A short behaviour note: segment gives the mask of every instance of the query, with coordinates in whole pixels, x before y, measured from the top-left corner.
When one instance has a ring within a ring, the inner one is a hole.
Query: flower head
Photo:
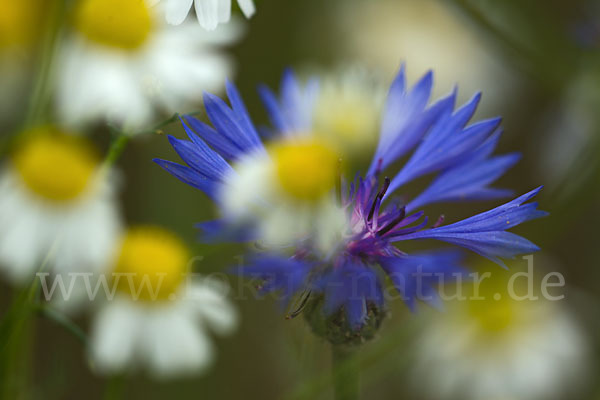
[[[232,72],[231,61],[218,51],[218,47],[235,41],[240,35],[239,25],[232,23],[215,32],[208,33],[195,23],[187,23],[177,27],[170,27],[157,16],[158,10],[143,0],[82,0],[76,5],[71,29],[60,51],[58,69],[57,102],[57,112],[63,123],[76,127],[100,121],[107,121],[122,126],[125,131],[134,132],[148,128],[158,111],[170,113],[191,108],[196,100],[195,95],[202,90],[217,90],[226,76]]]
[[[23,133],[23,139],[3,166],[0,177],[0,264],[9,277],[21,284],[32,278],[35,270],[46,255],[51,253],[50,262],[53,273],[68,272],[97,272],[105,268],[119,233],[121,223],[115,196],[115,177],[101,170],[101,163],[91,145],[83,139],[69,135],[54,126],[44,126]]]
[[[381,275],[386,273],[412,308],[417,298],[438,306],[433,287],[437,280],[421,276],[417,272],[442,275],[449,279],[465,274],[456,251],[412,254],[403,251],[401,242],[416,239],[435,239],[469,249],[502,264],[501,258],[539,250],[531,242],[506,230],[528,220],[543,216],[536,203],[524,203],[539,192],[539,188],[499,207],[452,224],[444,225],[442,218],[430,227],[423,211],[414,211],[428,204],[443,201],[494,199],[511,193],[488,186],[517,160],[517,155],[491,156],[500,135],[499,117],[469,124],[480,98],[479,94],[455,110],[456,91],[432,104],[429,100],[434,74],[428,73],[409,90],[406,85],[403,66],[390,88],[380,125],[379,142],[369,169],[364,176],[349,184],[342,177],[341,171],[334,180],[326,163],[320,168],[296,168],[296,175],[290,174],[297,189],[308,182],[331,181],[319,202],[314,202],[311,189],[286,208],[287,197],[276,195],[282,183],[277,172],[277,157],[268,151],[274,146],[297,146],[296,141],[313,129],[312,109],[296,109],[276,104],[267,96],[267,106],[280,130],[290,124],[301,124],[302,129],[286,129],[266,147],[260,141],[237,91],[228,84],[231,107],[208,94],[207,113],[215,128],[188,117],[186,121],[199,137],[186,127],[192,142],[170,140],[188,167],[162,160],[155,160],[175,176],[213,196],[223,213],[220,223],[210,223],[209,233],[226,235],[233,225],[243,229],[243,238],[262,241],[270,254],[262,260],[260,256],[248,267],[240,269],[240,273],[265,280],[264,291],[283,291],[286,301],[302,290],[325,298],[323,309],[328,316],[340,312],[352,329],[359,329],[368,323],[370,306],[383,307]],[[405,184],[419,177],[434,173],[439,175],[424,192],[410,201],[397,201],[392,196]],[[385,178],[384,172],[412,150],[412,154],[398,172]],[[235,214],[226,206],[232,196],[240,209],[261,210],[254,212]],[[264,163],[261,169],[244,161],[248,154]],[[270,228],[277,233],[279,247],[266,240]],[[299,147],[303,159],[316,164],[317,160],[311,160],[311,150]],[[241,186],[252,195],[242,196]]]
[[[578,391],[589,376],[589,350],[587,340],[577,319],[561,302],[547,299],[528,287],[529,282],[513,279],[516,275],[500,269],[489,271],[485,268],[477,268],[478,272],[489,274],[489,278],[471,286],[465,285],[454,301],[449,301],[446,313],[430,318],[427,328],[422,330],[414,346],[416,363],[411,373],[411,381],[418,382],[425,378],[437,383],[424,388],[419,384],[419,389],[434,398],[441,396],[454,399],[499,399],[516,398],[539,399],[559,399]],[[532,297],[522,298],[523,293],[529,293]],[[538,287],[539,281],[535,280],[534,286]]]
[[[237,319],[235,311],[226,296],[227,289],[221,282],[196,276],[188,281],[188,249],[180,239],[170,232],[158,227],[145,226],[132,228],[123,236],[112,267],[113,286],[116,290],[115,295],[104,303],[95,318],[91,338],[91,354],[100,372],[107,373],[116,373],[142,366],[152,374],[161,378],[194,373],[204,370],[214,358],[214,350],[205,327],[209,327],[218,334],[230,333],[236,327]]]

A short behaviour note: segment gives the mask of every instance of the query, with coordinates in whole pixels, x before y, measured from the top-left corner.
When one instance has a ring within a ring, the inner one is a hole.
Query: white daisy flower
[[[190,255],[179,238],[161,228],[151,227],[137,227],[127,232],[122,241],[112,276],[112,281],[117,293],[105,303],[94,320],[90,351],[95,367],[102,373],[114,373],[139,366],[147,369],[152,374],[161,378],[203,371],[214,358],[214,349],[206,331],[208,327],[218,334],[228,334],[237,326],[237,314],[225,295],[227,290],[224,284],[210,279],[186,280]]]
[[[201,26],[207,30],[212,30],[216,29],[218,25],[229,22],[231,15],[232,0],[163,0],[166,17],[166,21],[170,24],[175,25],[181,24],[186,18],[194,2],[196,15]],[[236,0],[239,6],[246,18],[252,17],[256,10],[253,0]],[[162,0],[150,0],[151,4],[159,3]]]
[[[64,44],[59,59],[57,90],[57,112],[65,123],[74,125],[107,119],[114,123],[123,124],[126,130],[133,130],[145,127],[152,121],[157,108],[169,113],[189,110],[197,102],[198,94],[205,90],[219,90],[226,76],[232,73],[232,63],[217,47],[234,42],[241,35],[240,25],[229,24],[209,34],[196,24],[187,23],[179,27],[168,27],[156,17],[156,8],[151,8],[142,0],[81,0],[74,13],[74,33]]]
[[[100,161],[86,142],[79,138],[64,135],[52,128],[47,127],[24,133],[25,141],[5,163],[0,174],[0,269],[16,283],[25,283],[32,278],[47,254],[51,255],[49,262],[55,273],[68,272],[101,271],[107,262],[120,231],[120,219],[117,206],[113,179],[100,169]]]
[[[326,256],[331,255],[347,231],[346,211],[335,197],[335,184],[341,182],[342,169],[348,164],[363,160],[374,151],[377,140],[385,92],[374,76],[359,68],[349,68],[338,74],[326,76],[322,79],[313,76],[303,86],[289,70],[282,79],[279,98],[266,87],[261,87],[261,96],[270,109],[274,126],[273,137],[279,137],[267,146],[265,151],[251,151],[238,158],[224,180],[225,184],[215,194],[222,207],[224,220],[247,222],[249,226],[257,222],[255,237],[263,246],[285,248],[299,241],[311,241]],[[201,125],[192,118],[187,118],[193,129],[202,129]],[[230,86],[229,95],[235,94]]]
[[[470,400],[487,399],[493,400],[516,399],[539,400],[562,399],[570,397],[575,390],[579,389],[588,368],[586,339],[576,321],[559,302],[545,300],[541,297],[537,300],[515,300],[508,297],[505,289],[498,289],[501,285],[495,285],[495,291],[487,290],[484,285],[480,295],[487,300],[472,300],[456,302],[446,313],[435,315],[421,335],[416,350],[417,363],[414,374],[415,382],[422,382],[425,378],[431,385],[417,385],[420,390],[424,388],[435,398]],[[489,281],[498,277],[494,275]]]
[[[379,77],[362,68],[357,66],[330,74],[324,74],[319,81],[319,89],[315,99],[312,115],[312,132],[329,143],[336,149],[344,160],[350,161],[364,159],[372,154],[379,138],[379,131],[386,91]]]
[[[256,237],[264,246],[284,248],[299,241],[307,240],[314,241],[323,253],[330,253],[346,228],[345,211],[337,205],[332,190],[339,177],[339,157],[332,147],[322,140],[306,137],[298,137],[279,141],[270,145],[267,152],[253,152],[241,158],[225,178],[222,186],[217,194],[221,204],[224,217],[228,220],[251,224],[258,222]]]

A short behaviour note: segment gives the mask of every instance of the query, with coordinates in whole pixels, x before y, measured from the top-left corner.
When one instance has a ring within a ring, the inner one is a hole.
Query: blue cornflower
[[[179,179],[205,192],[219,205],[221,219],[200,224],[206,240],[232,239],[259,241],[265,250],[237,272],[264,281],[262,292],[281,292],[285,304],[301,292],[319,296],[323,311],[330,316],[340,311],[352,329],[359,329],[384,305],[383,280],[386,274],[411,309],[417,298],[439,307],[434,287],[442,279],[448,280],[468,273],[461,265],[461,255],[458,249],[411,254],[404,252],[400,242],[418,239],[434,239],[468,249],[504,266],[501,259],[540,250],[533,243],[506,230],[528,220],[544,216],[535,203],[525,203],[539,192],[539,188],[491,210],[449,225],[440,220],[429,226],[422,207],[436,202],[495,199],[509,195],[511,191],[488,187],[520,158],[518,154],[491,156],[501,135],[500,118],[493,118],[469,124],[480,100],[480,93],[455,110],[456,91],[429,105],[434,74],[428,73],[408,90],[403,66],[391,86],[383,108],[378,145],[367,173],[350,183],[342,179],[338,154],[322,141],[312,124],[319,93],[319,83],[312,79],[304,88],[289,70],[284,76],[280,98],[264,87],[260,90],[276,132],[267,145],[261,140],[234,85],[227,83],[227,93],[231,106],[212,94],[204,94],[205,108],[212,127],[188,115],[182,122],[191,141],[168,138],[186,166],[163,160],[154,160]],[[430,173],[438,175],[423,192],[406,202],[400,202],[390,197],[407,183]],[[384,173],[403,156],[408,156],[402,168],[386,177]]]

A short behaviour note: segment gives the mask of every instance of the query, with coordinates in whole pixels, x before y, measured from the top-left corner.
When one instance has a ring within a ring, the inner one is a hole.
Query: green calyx
[[[364,325],[358,328],[351,327],[348,321],[344,307],[342,307],[331,315],[327,315],[323,312],[324,296],[321,295],[317,296],[312,296],[307,302],[303,312],[305,319],[311,328],[314,334],[327,340],[333,345],[345,345],[354,346],[362,344],[374,338],[387,314],[385,310],[371,303],[367,303],[367,317]]]

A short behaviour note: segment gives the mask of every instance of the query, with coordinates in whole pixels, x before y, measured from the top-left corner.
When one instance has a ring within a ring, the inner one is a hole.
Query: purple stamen
[[[406,214],[406,208],[404,205],[400,210],[400,214],[389,223],[383,227],[380,231],[377,232],[377,236],[382,236],[389,232],[391,230],[403,220]]]
[[[368,216],[367,221],[371,221],[372,219],[378,203],[380,203],[388,188],[389,188],[390,182],[390,178],[386,177],[383,184],[381,189],[378,193],[374,200]]]
[[[375,170],[374,174],[377,178],[379,176],[382,170],[383,159],[381,158],[379,158],[377,164],[377,166]]]
[[[445,217],[444,214],[441,214],[436,222],[433,226],[433,228],[436,228],[442,225],[444,221]]]

